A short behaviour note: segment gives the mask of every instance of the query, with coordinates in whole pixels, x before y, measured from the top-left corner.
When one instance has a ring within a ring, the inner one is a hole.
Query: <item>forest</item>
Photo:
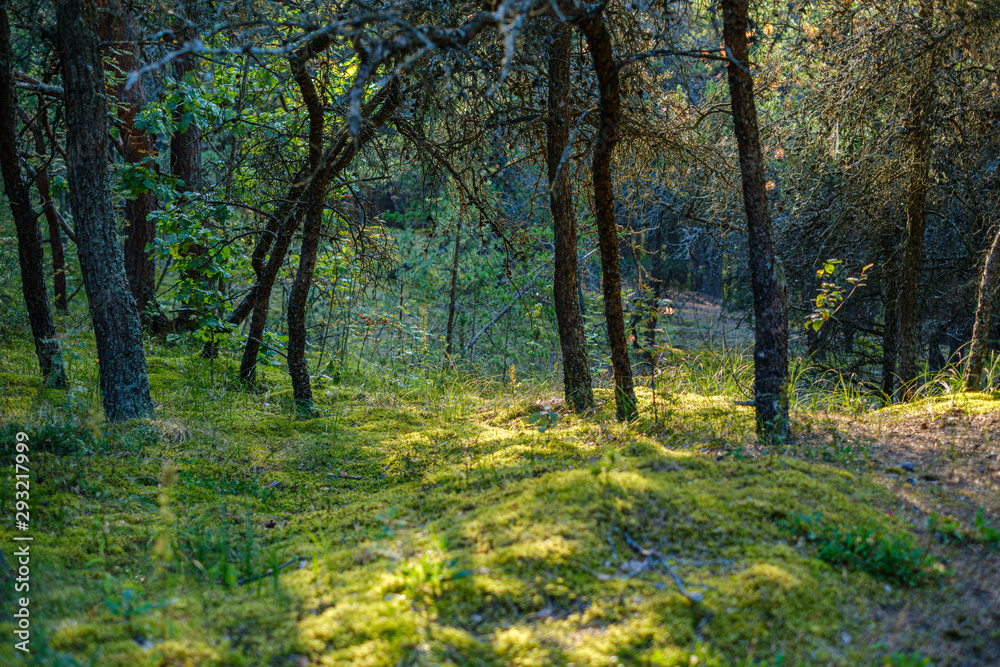
[[[971,667],[1000,665],[1000,279],[1000,0],[479,0],[163,0],[0,0],[0,453],[0,664],[62,666],[450,666]]]

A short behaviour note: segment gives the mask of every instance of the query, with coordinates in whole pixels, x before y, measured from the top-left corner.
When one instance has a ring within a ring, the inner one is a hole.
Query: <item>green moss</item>
[[[155,348],[148,363],[158,419],[109,427],[81,400],[36,400],[37,388],[0,360],[0,382],[33,394],[17,399],[19,424],[54,423],[61,418],[99,430],[90,449],[35,455],[36,484],[35,545],[40,563],[38,603],[54,647],[86,663],[100,650],[99,664],[261,664],[388,665],[430,663],[455,665],[674,664],[744,664],[749,653],[769,661],[782,654],[786,664],[874,665],[882,654],[874,641],[841,642],[843,632],[859,638],[871,632],[865,618],[887,599],[881,584],[867,574],[830,567],[779,524],[790,517],[818,512],[839,526],[870,525],[890,534],[907,535],[909,528],[880,511],[894,502],[885,490],[845,470],[791,459],[717,460],[718,448],[752,440],[753,413],[724,396],[660,392],[654,420],[649,389],[638,388],[643,419],[629,426],[614,422],[610,391],[597,390],[603,407],[590,416],[565,415],[543,433],[527,421],[546,396],[510,393],[438,372],[392,389],[384,377],[366,376],[317,391],[321,419],[296,422],[287,406],[288,387],[276,374],[249,393],[236,380],[236,359],[218,359],[213,366],[193,353]],[[683,596],[662,563],[632,549],[655,549],[700,601]],[[118,597],[134,589],[134,607],[127,614]],[[119,585],[110,592],[104,584],[110,574]]]

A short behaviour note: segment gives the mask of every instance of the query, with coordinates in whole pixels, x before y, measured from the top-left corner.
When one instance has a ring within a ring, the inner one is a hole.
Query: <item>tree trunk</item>
[[[295,192],[296,199],[290,202],[287,208],[289,214],[282,224],[267,264],[255,285],[253,293],[253,313],[247,341],[241,362],[240,375],[244,381],[250,382],[254,381],[257,356],[260,350],[270,304],[270,297],[276,277],[282,265],[293,235],[308,203],[300,198],[305,195]],[[392,114],[402,100],[397,81],[393,80],[384,90],[384,94],[377,95],[369,105],[369,110],[377,103],[382,106],[368,124],[364,126],[356,139],[351,139],[346,129],[340,133],[336,142],[325,152],[317,173],[324,172],[323,178],[329,182],[349,166],[354,156],[369,141]],[[311,283],[312,274],[311,270],[307,276]]]
[[[21,173],[17,142],[15,84],[13,74],[13,58],[10,29],[6,8],[0,9],[0,159],[5,189],[16,228],[23,295],[30,322],[36,352],[44,384],[51,387],[62,389],[66,387],[66,375],[50,310],[44,272],[44,254],[28,187]]]
[[[572,30],[568,24],[560,23],[555,30],[549,48],[549,84],[548,95],[549,115],[547,125],[547,155],[550,202],[554,231],[554,271],[553,292],[562,356],[566,404],[579,413],[594,406],[594,401],[584,324],[578,286],[578,239],[572,189],[569,176],[569,164],[560,164],[568,144],[569,128],[566,106],[571,81],[570,62]]]
[[[54,296],[56,309],[62,312],[67,310],[66,266],[60,217],[50,193],[50,184],[47,166],[42,166],[36,171],[35,182],[40,198],[42,210],[47,222],[52,259]],[[32,125],[36,154],[42,156],[48,154],[44,136],[48,123],[46,108],[39,108],[37,120]]]
[[[170,172],[182,182],[178,189],[183,198],[190,199],[196,196],[202,188],[202,133],[198,122],[192,118],[193,110],[188,101],[186,87],[194,82],[198,69],[198,60],[195,54],[185,53],[174,60],[174,83],[181,90],[180,101],[171,111],[174,128],[170,142]],[[197,326],[205,313],[201,303],[185,299],[178,313],[176,325],[179,330],[188,330]],[[191,25],[191,9],[196,7],[196,3],[191,3],[186,12],[186,21],[178,21],[175,30],[179,48],[196,37]],[[214,287],[213,282],[207,279],[199,268],[182,271],[182,279],[208,290]],[[195,261],[205,255],[206,249],[201,243],[192,243],[185,248],[184,255],[187,260]]]
[[[112,422],[154,415],[142,343],[139,316],[127,283],[122,250],[117,233],[108,178],[108,114],[102,63],[96,36],[96,11],[92,0],[56,0],[56,32],[63,80],[66,115],[66,163],[78,253],[96,339],[102,394],[106,418]]]
[[[901,265],[898,311],[899,324],[898,373],[903,400],[910,400],[915,389],[917,353],[917,327],[919,311],[919,291],[920,263],[926,224],[926,202],[931,156],[931,139],[929,118],[934,98],[932,78],[933,72],[933,50],[915,64],[910,93],[910,108],[905,122],[911,145],[911,161],[909,166],[906,205],[907,229]],[[927,0],[922,0],[919,15],[922,22],[932,19],[932,7]]]
[[[896,245],[895,234],[888,231],[882,238],[882,245],[884,257],[884,270],[886,274],[886,283],[883,295],[883,305],[885,315],[882,342],[882,370],[881,391],[884,399],[887,403],[891,403],[895,392],[897,339],[898,335],[898,312],[899,274],[893,251]]]
[[[458,269],[460,254],[462,228],[467,209],[466,200],[462,195],[460,206],[455,235],[455,245],[450,280],[450,291],[448,317],[446,331],[446,354],[450,357],[453,347],[453,334],[457,295]]]
[[[977,307],[968,360],[964,379],[966,390],[973,392],[980,390],[981,375],[988,342],[993,308],[993,299],[1000,281],[1000,227],[997,232],[987,256],[978,289]]]
[[[317,258],[329,171],[322,166],[324,122],[322,104],[307,68],[308,58],[303,55],[297,55],[291,59],[291,71],[299,87],[309,118],[308,142],[309,165],[312,173],[305,197],[305,222],[298,269],[288,298],[288,365],[297,415],[304,418],[313,416],[313,404],[308,366],[305,359],[307,299]]]
[[[616,417],[622,421],[630,421],[638,416],[630,359],[628,354],[621,294],[618,249],[618,239],[614,211],[614,197],[610,167],[614,146],[619,141],[620,105],[620,91],[618,73],[613,57],[610,34],[603,16],[589,15],[578,24],[588,43],[598,81],[600,100],[600,122],[594,147],[592,167],[595,208],[595,221],[599,239],[605,312],[615,383]]]
[[[100,37],[103,43],[112,45],[105,48],[105,62],[117,69],[114,93],[118,103],[117,113],[124,162],[155,170],[153,138],[135,127],[136,117],[146,102],[145,82],[142,77],[137,78],[127,90],[125,84],[131,72],[139,70],[142,65],[133,18],[126,7],[115,0],[103,0],[107,5],[106,11],[100,11]],[[155,263],[145,247],[155,239],[156,229],[150,214],[157,208],[153,192],[145,191],[136,194],[134,199],[126,200],[124,210],[127,233],[124,249],[124,259],[126,275],[141,318],[146,319],[148,304],[155,299]]]
[[[788,399],[787,388],[788,366],[788,320],[785,281],[773,252],[772,227],[766,190],[765,166],[760,144],[747,44],[748,0],[723,0],[724,38],[730,61],[727,66],[735,133],[737,141],[749,240],[749,264],[754,305],[755,331],[755,405],[758,437],[768,442],[779,441],[788,435]]]

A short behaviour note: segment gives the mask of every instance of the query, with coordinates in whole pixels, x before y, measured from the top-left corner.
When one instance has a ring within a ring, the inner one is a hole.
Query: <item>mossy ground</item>
[[[935,650],[933,631],[898,622],[895,611],[944,605],[961,584],[953,574],[921,589],[899,589],[861,572],[829,565],[782,523],[793,516],[819,513],[834,526],[872,525],[883,535],[913,536],[914,526],[893,512],[900,500],[873,475],[857,441],[846,450],[816,439],[808,451],[758,452],[752,442],[753,413],[729,397],[686,393],[664,380],[655,401],[649,388],[638,389],[642,418],[631,426],[615,423],[609,393],[598,391],[604,406],[586,416],[565,415],[543,432],[527,420],[557,394],[552,387],[485,382],[446,371],[420,371],[400,379],[375,370],[316,384],[320,419],[304,422],[291,419],[290,393],[280,371],[269,371],[254,393],[238,386],[232,360],[204,361],[190,350],[150,347],[149,368],[158,419],[111,426],[102,423],[86,339],[78,347],[70,392],[40,390],[28,341],[8,341],[0,354],[0,424],[8,441],[19,427],[32,433],[32,654],[13,654],[9,614],[1,625],[0,660],[32,664],[157,665],[881,665],[888,656],[918,649],[947,665],[957,652],[970,664],[987,664],[998,637]],[[658,551],[695,596],[683,596],[661,561],[632,547]],[[797,428],[827,432],[828,422],[803,412]],[[3,510],[11,515],[13,488],[3,481]],[[12,545],[11,521],[3,523],[0,541]],[[973,399],[995,412],[996,396]]]

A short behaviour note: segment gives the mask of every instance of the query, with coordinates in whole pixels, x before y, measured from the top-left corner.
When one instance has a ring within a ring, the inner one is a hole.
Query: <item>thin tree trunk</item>
[[[899,322],[898,373],[903,401],[912,398],[917,372],[917,327],[919,312],[919,290],[920,264],[926,225],[926,202],[931,156],[931,139],[929,118],[934,98],[932,78],[933,72],[933,51],[916,63],[911,85],[909,110],[906,123],[911,145],[911,161],[909,167],[906,206],[907,226],[905,243],[901,262],[898,313]],[[919,15],[924,22],[932,18],[933,9],[928,0],[922,0]]]
[[[727,68],[735,132],[739,150],[739,158],[749,241],[749,263],[754,306],[755,330],[755,405],[758,437],[770,443],[783,438],[788,434],[788,401],[787,388],[788,366],[788,325],[786,288],[782,272],[773,252],[772,226],[766,190],[765,166],[760,144],[747,44],[748,0],[723,0],[724,38],[730,61]]]
[[[43,165],[36,171],[35,182],[39,194],[41,207],[47,222],[52,259],[54,296],[56,309],[62,312],[67,310],[66,263],[59,214],[56,210],[50,191],[48,167]],[[44,137],[44,129],[48,126],[47,109],[43,108],[38,111],[38,117],[32,125],[36,154],[41,156],[47,153],[46,143]]]
[[[293,235],[306,208],[306,202],[299,199],[289,206],[289,215],[284,222],[261,278],[257,281],[253,295],[254,302],[251,323],[241,363],[240,376],[246,382],[254,381],[257,356],[260,350],[270,304],[270,297],[275,279],[282,265]],[[337,140],[324,154],[318,172],[326,172],[324,177],[328,183],[349,166],[356,152],[363,148],[392,114],[401,102],[402,96],[399,91],[398,80],[387,85],[385,95],[378,95],[369,106],[380,102],[381,107],[368,125],[364,126],[356,139],[351,139],[346,129],[340,133]]]
[[[137,77],[127,89],[125,84],[132,72],[139,70],[142,65],[133,18],[127,8],[116,0],[101,0],[107,4],[106,10],[100,12],[100,37],[102,42],[113,45],[105,48],[105,61],[118,69],[114,94],[118,101],[118,122],[122,144],[122,157],[126,163],[155,169],[153,137],[135,127],[136,117],[147,100],[143,77]],[[155,299],[155,263],[145,247],[156,238],[155,224],[150,215],[158,206],[152,191],[136,193],[134,198],[125,201],[124,214],[126,225],[126,239],[124,249],[124,259],[126,275],[141,318],[145,321],[149,303]]]
[[[993,297],[1000,282],[1000,227],[997,232],[987,256],[978,289],[977,308],[970,347],[968,363],[964,378],[966,390],[972,392],[979,391],[982,371],[988,341],[993,309]]]
[[[251,266],[254,272],[254,284],[226,321],[230,327],[238,327],[253,311],[256,303],[259,286],[266,281],[268,254],[285,225],[291,222],[298,226],[298,218],[304,211],[300,201],[306,191],[309,181],[309,170],[307,166],[300,170],[278,208],[269,219],[265,229],[258,238],[251,256]],[[365,113],[370,114],[382,104],[393,89],[386,87],[366,106]],[[205,343],[201,355],[208,360],[218,355],[218,345],[213,339]],[[343,134],[330,154],[335,160],[345,143]],[[224,329],[217,329],[214,334],[221,335]],[[281,262],[285,258],[282,253]]]
[[[570,60],[572,40],[572,29],[567,23],[560,23],[555,29],[549,48],[549,73],[547,139],[547,161],[551,209],[554,231],[554,269],[553,292],[563,363],[564,387],[566,402],[574,411],[581,412],[594,406],[591,376],[578,281],[578,237],[569,164],[561,164],[568,145],[569,123],[566,106],[571,84]]]
[[[651,373],[655,373],[656,327],[659,313],[658,308],[659,300],[664,288],[664,267],[662,247],[663,227],[664,222],[660,220],[655,226],[647,231],[646,242],[646,249],[650,257],[650,280],[652,284],[649,288],[650,293],[647,302],[645,341],[645,357]]]
[[[452,350],[454,323],[456,306],[458,270],[460,254],[462,228],[467,209],[465,197],[463,196],[461,200],[455,235],[455,246],[451,271],[449,304],[448,317],[446,331],[446,354],[450,357]]]
[[[178,189],[183,198],[192,199],[202,190],[202,153],[203,145],[201,128],[197,122],[191,119],[193,109],[189,107],[186,93],[182,93],[180,102],[171,110],[174,129],[170,142],[170,172],[182,182]],[[182,90],[193,83],[198,71],[198,60],[195,54],[185,53],[174,60],[174,75],[175,85]],[[178,330],[186,330],[196,327],[204,313],[200,302],[185,299],[177,315],[176,324]],[[190,3],[186,8],[186,21],[178,20],[175,33],[181,46],[197,37],[190,25],[193,10],[197,10],[197,3]],[[200,268],[182,271],[182,280],[188,281],[206,289],[213,289],[212,280],[207,280]],[[197,260],[205,255],[206,249],[201,243],[191,243],[184,251],[185,258],[190,262],[203,263]]]
[[[66,112],[66,164],[79,258],[97,345],[101,388],[106,418],[112,422],[154,415],[142,343],[139,315],[128,287],[121,245],[118,240],[108,178],[108,115],[103,68],[96,35],[96,11],[92,0],[56,0],[56,33],[61,64]]]
[[[299,87],[309,118],[308,142],[309,163],[312,174],[306,195],[306,207],[303,238],[301,246],[299,264],[288,301],[288,367],[292,385],[296,411],[300,418],[313,417],[313,404],[308,366],[305,359],[306,337],[306,314],[308,294],[317,258],[329,171],[322,166],[324,122],[322,104],[307,68],[308,56],[297,54],[291,61],[291,71]]]
[[[23,295],[30,322],[36,352],[44,385],[61,389],[66,387],[66,375],[49,306],[44,270],[44,254],[29,191],[20,168],[15,120],[17,116],[11,35],[6,8],[0,6],[0,159],[5,189],[16,228]]]
[[[622,421],[631,421],[638,416],[630,359],[628,354],[622,301],[618,251],[619,246],[614,211],[614,197],[610,167],[613,149],[619,138],[620,108],[620,93],[618,73],[613,57],[610,34],[603,16],[589,15],[578,24],[588,43],[597,77],[600,97],[600,122],[593,155],[593,180],[596,224],[600,248],[605,312],[615,383],[616,417]]]
[[[896,244],[895,234],[888,232],[883,237],[882,243],[885,260],[886,283],[883,298],[885,317],[882,342],[882,374],[881,389],[884,400],[891,403],[895,392],[897,339],[898,335],[898,314],[899,274],[893,251]]]

